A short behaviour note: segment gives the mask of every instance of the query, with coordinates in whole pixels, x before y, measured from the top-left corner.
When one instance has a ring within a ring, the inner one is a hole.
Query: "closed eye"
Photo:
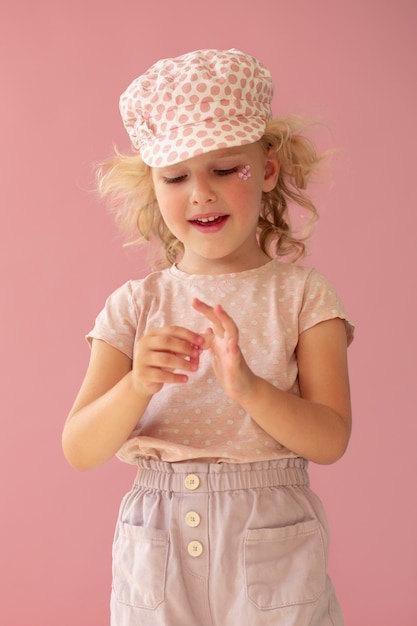
[[[183,182],[186,178],[186,175],[183,175],[175,177],[172,178],[164,177],[164,182],[168,184],[177,183]]]
[[[215,173],[220,176],[226,176],[234,173],[238,171],[238,167],[233,167],[233,168],[221,170],[222,169],[216,170],[215,169]]]
[[[187,179],[187,174],[173,177],[164,177],[163,181],[167,184],[171,184],[180,183]],[[214,170],[214,173],[219,176],[227,176],[233,174],[237,172],[239,168],[237,165],[236,167],[225,169],[218,169]]]

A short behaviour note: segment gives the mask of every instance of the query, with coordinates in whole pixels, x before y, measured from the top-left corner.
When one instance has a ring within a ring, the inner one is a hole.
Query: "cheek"
[[[172,213],[167,210],[165,206],[166,205],[159,205],[159,211],[163,220],[167,226],[171,228],[171,224],[175,223],[174,222],[172,218]]]
[[[237,206],[241,206],[245,211],[252,213],[260,210],[262,195],[262,190],[259,186],[247,180],[248,181],[240,181],[241,186],[234,190],[234,201]]]
[[[175,202],[173,202],[172,194],[167,193],[163,190],[157,190],[155,195],[159,210],[164,220],[169,220],[170,216],[173,212],[173,207],[175,207]]]
[[[181,214],[174,202],[164,199],[158,200],[159,211],[162,218],[164,222],[171,232],[176,236],[178,236],[178,229],[180,222],[180,218],[179,220]]]

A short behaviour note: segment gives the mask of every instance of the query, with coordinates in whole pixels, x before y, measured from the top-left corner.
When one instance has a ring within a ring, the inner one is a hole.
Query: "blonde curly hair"
[[[276,151],[280,165],[279,177],[275,187],[271,192],[263,192],[258,225],[258,239],[261,249],[270,257],[288,257],[292,262],[301,259],[306,253],[306,242],[318,217],[317,211],[306,190],[310,178],[318,169],[319,165],[327,153],[319,154],[311,141],[305,136],[306,124],[297,117],[289,117],[268,122],[263,136],[259,141],[265,152]],[[139,154],[128,155],[122,154],[115,150],[115,154],[99,166],[96,173],[97,188],[101,196],[108,199],[109,206],[121,231],[127,234],[129,241],[124,245],[129,246],[145,242],[160,241],[164,255],[158,264],[170,265],[178,261],[183,251],[183,245],[170,231],[163,220],[158,207],[151,177],[151,168],[145,164]],[[308,219],[302,233],[294,234],[289,215],[289,204],[296,204],[306,212]]]

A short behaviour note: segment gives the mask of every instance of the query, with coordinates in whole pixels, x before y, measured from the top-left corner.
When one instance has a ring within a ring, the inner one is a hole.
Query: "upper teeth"
[[[209,222],[215,221],[220,216],[215,216],[211,217],[208,217],[200,218],[199,217],[197,221],[204,222],[204,223]]]

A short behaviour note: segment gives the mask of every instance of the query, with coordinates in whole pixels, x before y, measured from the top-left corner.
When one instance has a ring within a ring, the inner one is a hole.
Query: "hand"
[[[210,306],[195,298],[192,302],[192,306],[209,320],[212,325],[204,334],[205,342],[203,347],[211,351],[213,368],[217,378],[228,396],[239,403],[245,393],[249,392],[253,383],[255,382],[256,376],[247,364],[239,347],[239,331],[234,321],[224,310],[220,305]]]
[[[182,327],[176,326],[166,326],[159,328],[154,328],[140,339],[137,343],[133,363],[133,378],[136,389],[151,395],[158,392],[167,383],[184,383],[188,381],[188,375],[177,373],[176,370],[182,370],[186,372],[193,372],[198,369],[201,350],[205,340],[201,335]]]

